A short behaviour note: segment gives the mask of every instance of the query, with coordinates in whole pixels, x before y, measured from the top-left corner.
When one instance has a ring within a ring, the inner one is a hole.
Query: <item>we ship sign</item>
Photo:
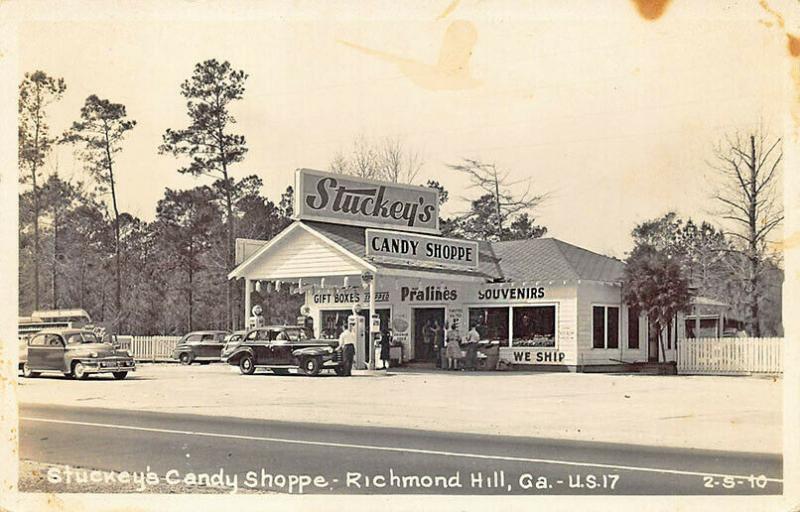
[[[342,224],[390,228],[399,230],[438,234],[438,191],[432,188],[373,181],[342,175],[307,169],[299,169],[296,174],[296,187],[295,218],[303,220],[314,220]]]
[[[371,257],[377,257],[386,260],[453,267],[461,269],[478,269],[478,246],[477,242],[379,230],[366,229],[366,256]]]

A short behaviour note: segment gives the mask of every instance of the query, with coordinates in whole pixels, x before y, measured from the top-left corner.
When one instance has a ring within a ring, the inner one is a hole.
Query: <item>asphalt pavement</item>
[[[393,428],[319,424],[93,408],[21,404],[20,409],[20,458],[59,465],[48,476],[48,492],[69,492],[70,483],[88,478],[141,478],[141,490],[146,491],[150,481],[179,485],[209,484],[226,493],[247,490],[298,494],[319,493],[356,494],[540,495],[553,494],[636,495],[657,494],[704,495],[780,494],[782,490],[782,458],[777,455],[667,448],[520,437],[439,432]],[[79,467],[101,471],[92,474]]]

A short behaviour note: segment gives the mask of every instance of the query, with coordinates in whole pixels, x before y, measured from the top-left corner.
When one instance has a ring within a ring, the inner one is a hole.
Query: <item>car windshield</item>
[[[87,332],[86,333],[82,332],[83,333],[77,333],[66,336],[66,342],[70,345],[86,343],[99,343],[99,341],[95,335],[95,334]]]

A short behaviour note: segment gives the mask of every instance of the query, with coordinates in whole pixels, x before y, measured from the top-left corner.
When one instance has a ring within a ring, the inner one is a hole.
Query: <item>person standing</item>
[[[387,370],[390,366],[390,349],[392,338],[392,334],[390,329],[388,329],[381,335],[380,344],[380,358],[383,364],[382,369]]]
[[[435,320],[433,330],[433,340],[434,356],[436,360],[436,367],[441,369],[442,363],[442,350],[444,346],[444,330],[443,326],[438,323],[439,322]]]
[[[461,358],[460,335],[456,325],[453,323],[447,333],[447,340],[446,353],[448,370],[458,370],[458,362]]]
[[[431,324],[431,320],[426,320],[425,324],[424,324],[422,329],[423,347],[423,353],[419,355],[419,359],[424,360],[430,357],[431,348],[434,336],[434,329]]]
[[[343,370],[342,375],[347,376],[351,376],[355,349],[356,338],[353,326],[348,325],[342,332],[339,338],[339,348],[342,352],[342,362]]]
[[[465,341],[467,345],[466,350],[467,354],[466,359],[466,368],[470,370],[475,370],[477,367],[477,356],[478,344],[481,338],[476,325],[473,325],[467,335]]]

